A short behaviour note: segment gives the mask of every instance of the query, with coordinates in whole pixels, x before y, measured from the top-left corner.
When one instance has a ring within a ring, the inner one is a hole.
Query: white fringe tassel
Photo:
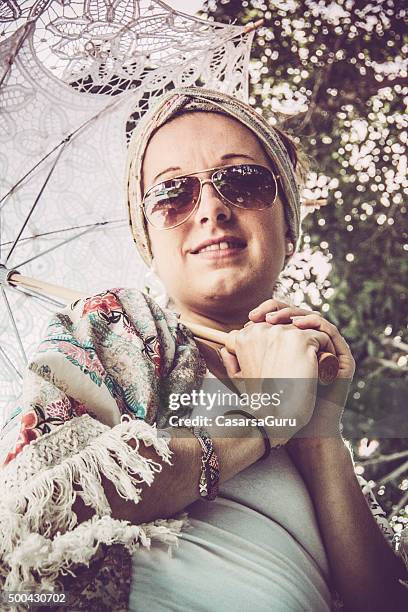
[[[161,459],[171,465],[170,458],[172,454],[165,439],[158,437],[155,425],[151,426],[143,421],[122,417],[121,423],[111,429],[98,422],[87,415],[76,419],[27,446],[0,474],[0,586],[2,590],[55,590],[55,582],[60,574],[72,573],[69,568],[78,564],[89,565],[100,544],[123,544],[131,553],[141,545],[150,548],[151,540],[158,540],[173,546],[178,544],[178,535],[183,527],[188,525],[187,514],[175,518],[137,525],[111,518],[111,510],[101,483],[100,473],[111,481],[122,498],[138,503],[141,497],[140,483],[152,484],[155,474],[162,470],[161,464],[139,454],[138,450],[141,439],[148,447],[152,445]],[[95,516],[78,526],[76,515],[72,509],[76,495],[80,495],[86,504],[95,509]],[[59,464],[53,465],[49,455],[45,461],[43,451],[53,436],[58,436]],[[84,426],[90,434],[88,441],[79,452],[72,453],[79,440],[74,440],[76,432],[84,434]],[[135,439],[135,450],[127,443]],[[73,484],[78,484],[81,490],[75,492]],[[61,453],[67,458],[61,460]]]

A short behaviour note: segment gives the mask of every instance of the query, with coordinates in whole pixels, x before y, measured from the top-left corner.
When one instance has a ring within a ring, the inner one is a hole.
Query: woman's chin
[[[252,266],[242,266],[231,273],[231,269],[219,269],[203,274],[184,274],[182,285],[172,286],[170,293],[175,296],[178,303],[191,311],[204,313],[204,311],[209,315],[230,312],[241,312],[247,316],[248,312],[267,298],[272,297],[274,282],[272,278],[266,279],[264,268],[255,270]],[[270,287],[271,291],[266,290]]]
[[[254,288],[250,286],[246,286],[244,279],[229,279],[220,279],[216,282],[205,284],[201,284],[199,292],[196,293],[192,291],[189,295],[189,301],[193,296],[199,296],[198,302],[202,306],[210,310],[222,308],[229,311],[233,310],[237,310],[237,305],[241,308],[245,307],[247,303],[252,304]]]

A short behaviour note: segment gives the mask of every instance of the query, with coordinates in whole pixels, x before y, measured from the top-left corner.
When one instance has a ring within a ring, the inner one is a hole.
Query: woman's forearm
[[[134,524],[149,522],[159,518],[168,518],[200,498],[198,485],[201,471],[201,447],[196,437],[188,431],[177,428],[168,428],[171,437],[169,446],[173,454],[171,458],[172,466],[162,461],[162,471],[156,474],[153,482],[150,487],[145,483],[141,483],[142,492],[140,501],[136,504],[119,496],[113,484],[101,474],[102,483],[112,510],[112,517],[116,519],[127,520]],[[215,450],[218,456],[220,469],[220,483],[224,482],[252,464],[264,454],[264,441],[258,429],[251,426],[226,428],[224,425],[220,430],[212,427],[210,432]],[[94,512],[90,507],[86,507],[81,499],[78,497],[73,507],[80,523],[90,518]],[[152,448],[140,443],[139,451],[144,457],[157,461],[161,460]]]
[[[351,454],[340,437],[310,441],[301,439],[293,441],[289,444],[289,451],[300,471],[311,494],[327,554],[335,588],[344,602],[346,612],[360,612],[365,609],[374,612],[382,612],[386,610],[401,612],[407,609],[408,591],[397,581],[404,578],[406,573],[404,564],[389,545],[376,522],[365,499],[355,475]]]

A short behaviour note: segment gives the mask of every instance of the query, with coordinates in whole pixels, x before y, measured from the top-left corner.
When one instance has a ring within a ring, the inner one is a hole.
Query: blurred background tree
[[[278,113],[286,128],[301,143],[311,162],[311,172],[304,194],[305,199],[326,200],[326,204],[305,217],[301,251],[289,266],[284,283],[296,303],[316,307],[341,330],[350,344],[357,363],[357,370],[344,419],[346,438],[352,439],[358,472],[373,483],[397,534],[408,521],[408,429],[403,411],[407,396],[408,346],[406,319],[407,311],[408,229],[406,221],[407,169],[407,108],[408,96],[407,65],[408,37],[406,4],[395,0],[339,0],[335,1],[285,0],[208,0],[204,5],[202,16],[220,22],[245,24],[263,17],[265,25],[256,32],[252,52],[250,90],[250,103],[273,123]]]

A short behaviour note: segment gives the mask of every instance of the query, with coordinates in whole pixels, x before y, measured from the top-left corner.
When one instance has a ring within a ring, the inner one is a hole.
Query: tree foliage
[[[406,380],[408,343],[406,321],[407,305],[408,237],[406,218],[407,172],[407,65],[408,38],[406,4],[395,0],[378,0],[371,2],[359,0],[285,0],[264,1],[211,0],[205,3],[204,15],[219,22],[244,24],[263,18],[265,25],[256,32],[252,49],[250,103],[272,120],[275,113],[283,113],[287,130],[300,141],[311,161],[312,171],[303,196],[309,199],[325,199],[328,203],[305,218],[302,251],[289,269],[286,283],[298,303],[307,303],[322,310],[326,317],[337,325],[350,344],[357,363],[357,370],[345,418],[346,434],[354,439],[356,459],[363,461],[366,456],[366,475],[387,486],[378,490],[398,532],[408,520],[408,470],[407,432],[401,407],[407,392]],[[373,435],[373,422],[392,414],[391,425],[382,438]]]

